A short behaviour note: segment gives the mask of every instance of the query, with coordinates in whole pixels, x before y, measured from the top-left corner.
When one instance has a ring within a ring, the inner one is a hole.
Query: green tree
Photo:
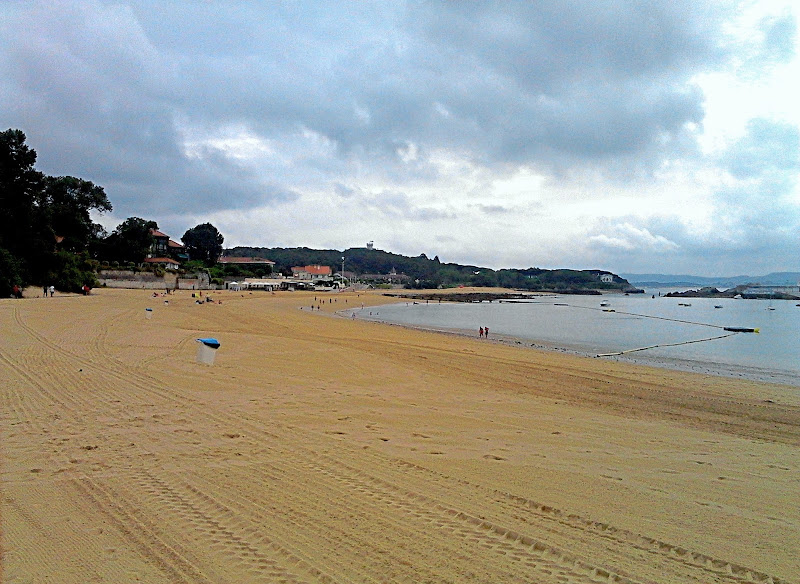
[[[7,297],[11,295],[14,285],[23,286],[23,280],[19,263],[17,259],[6,249],[0,247],[0,297]]]
[[[215,264],[222,253],[224,238],[219,232],[216,227],[209,223],[205,223],[196,226],[186,231],[182,238],[183,243],[189,255],[192,260],[201,260],[209,267]]]
[[[87,285],[91,288],[96,287],[97,283],[96,276],[97,262],[90,259],[87,252],[77,254],[59,250],[52,258],[47,276],[47,281],[54,285],[56,289],[66,292],[80,293],[83,286]]]
[[[69,176],[49,177],[34,169],[37,153],[27,145],[25,134],[19,130],[10,129],[0,133],[0,247],[6,250],[11,259],[5,256],[3,272],[13,269],[13,274],[2,274],[3,281],[13,276],[17,285],[24,285],[28,282],[55,282],[61,274],[58,270],[81,263],[76,259],[72,262],[58,253],[81,254],[85,252],[94,234],[98,232],[99,226],[91,221],[90,214],[92,210],[103,212],[113,209],[103,189],[88,181]]]
[[[129,217],[115,228],[113,232],[102,242],[99,254],[100,259],[107,261],[116,261],[126,263],[140,263],[145,259],[154,239],[150,229],[158,229],[158,225],[155,221],[147,220],[137,217]]]
[[[59,248],[74,253],[86,250],[93,234],[97,232],[97,225],[90,219],[90,210],[96,210],[102,212],[112,211],[112,205],[108,200],[103,188],[85,180],[69,176],[61,177],[46,177],[44,182],[43,199],[40,204],[43,223],[47,225],[51,236],[59,242]]]
[[[6,249],[20,260],[31,247],[34,237],[34,225],[37,209],[40,203],[44,174],[35,170],[36,152],[25,144],[26,138],[25,134],[19,130],[10,129],[0,133],[0,246]]]

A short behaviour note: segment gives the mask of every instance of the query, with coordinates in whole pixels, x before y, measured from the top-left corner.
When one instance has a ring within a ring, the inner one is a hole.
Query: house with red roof
[[[184,260],[188,259],[185,249],[183,245],[173,240],[166,234],[156,229],[149,229],[153,240],[149,251],[145,263],[160,265],[169,269],[180,269],[180,260]]]
[[[156,229],[150,229],[150,234],[153,240],[148,254],[148,258],[165,258],[168,254],[170,237],[168,235]]]
[[[184,245],[173,240],[169,238],[168,244],[169,256],[178,260],[185,261],[189,259]]]
[[[308,280],[312,281],[321,280],[327,280],[332,278],[332,270],[330,266],[314,265],[306,265],[308,266],[296,267],[292,267],[292,277],[301,280]]]

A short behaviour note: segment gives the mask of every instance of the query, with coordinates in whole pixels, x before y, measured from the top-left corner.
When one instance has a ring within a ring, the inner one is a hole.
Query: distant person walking
[[[45,284],[45,286],[43,286],[43,297],[45,297],[45,299],[48,295],[48,288]]]
[[[482,338],[483,338],[484,334],[484,330],[483,327],[480,327],[479,330],[479,337]]]
[[[55,289],[53,285],[52,284],[49,288],[49,292],[51,299],[54,295]]]
[[[488,339],[489,333],[489,329],[488,327],[484,327],[484,336],[487,340]]]

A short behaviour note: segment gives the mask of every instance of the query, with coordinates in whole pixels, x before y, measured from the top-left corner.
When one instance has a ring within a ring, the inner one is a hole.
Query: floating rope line
[[[707,338],[671,343],[659,344],[616,352],[600,354],[596,357],[604,357],[617,356],[656,348],[678,346],[721,339],[735,335],[744,332],[753,332],[758,333],[760,329],[754,329],[724,326],[672,318],[608,309],[574,305],[563,303],[553,303],[556,305],[597,311],[610,312],[617,314],[668,321],[720,329],[729,332],[726,334]]]
[[[629,312],[590,307],[581,306],[566,304],[560,304],[562,305],[577,308],[607,312],[612,312],[625,315],[661,320],[708,327],[722,329],[727,328],[724,326],[698,322],[672,318],[649,315]]]
[[[597,357],[603,357],[618,356],[626,354],[655,348],[677,346],[715,340],[733,336],[740,333],[732,332],[727,334],[718,336],[681,342],[664,344],[659,344],[616,352],[602,354],[598,354]]]

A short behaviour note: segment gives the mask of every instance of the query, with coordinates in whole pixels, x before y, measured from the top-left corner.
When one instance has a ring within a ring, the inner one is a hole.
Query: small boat
[[[688,307],[692,306],[691,303],[679,303],[678,306]]]
[[[600,304],[601,307],[605,307],[610,306],[610,302],[608,301],[602,301]]]
[[[720,309],[723,308],[723,305],[714,305],[715,310],[716,309]]]
[[[750,333],[759,333],[761,329],[757,328],[735,327],[724,327],[725,331],[735,332]]]

